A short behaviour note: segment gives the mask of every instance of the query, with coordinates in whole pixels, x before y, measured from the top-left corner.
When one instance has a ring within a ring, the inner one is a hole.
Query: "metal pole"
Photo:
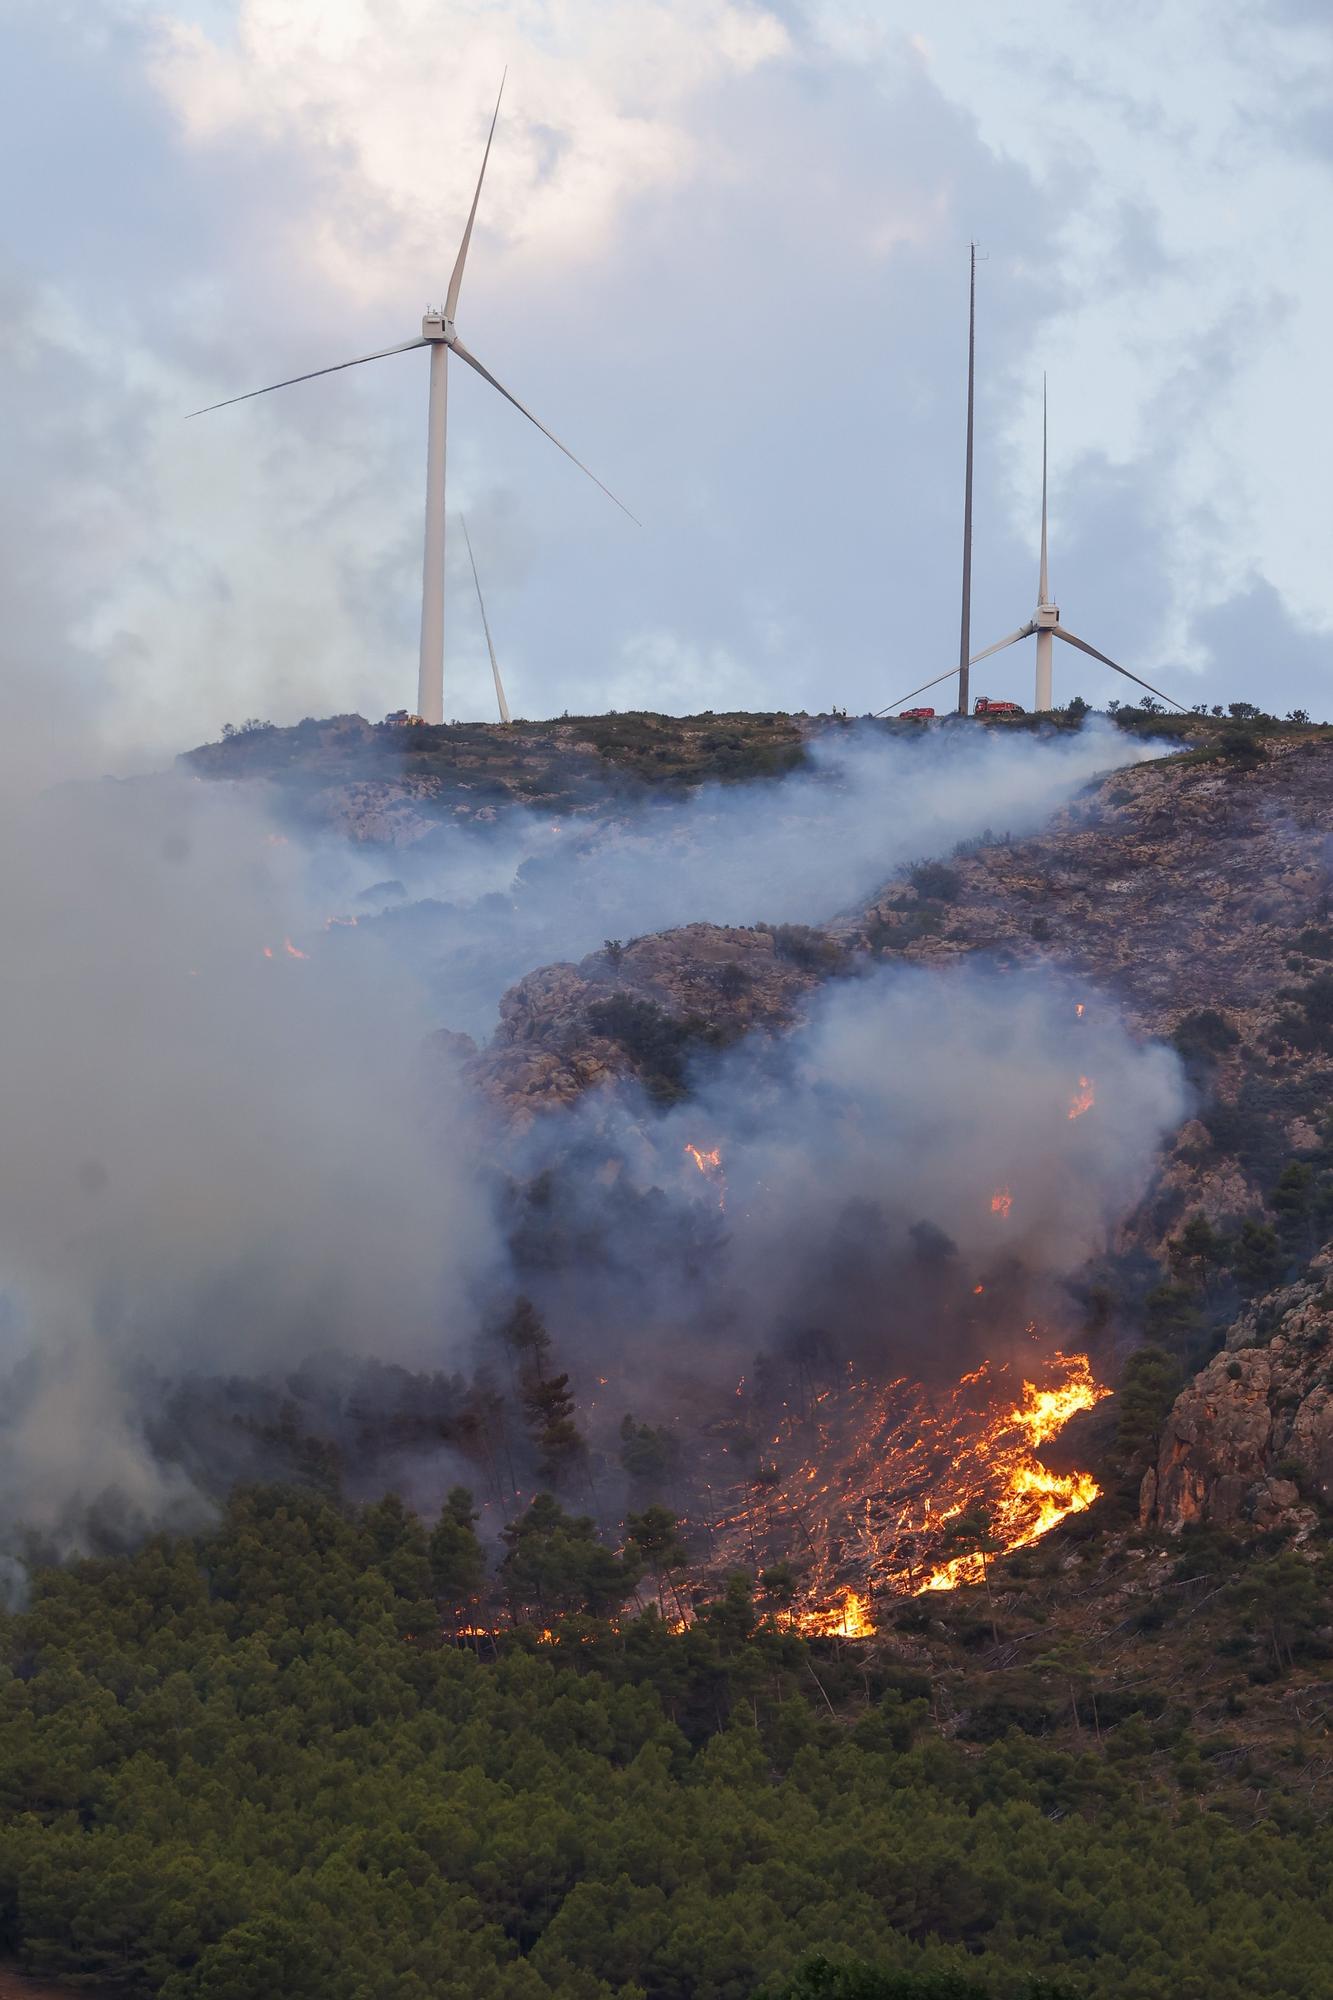
[[[445,469],[447,418],[447,345],[442,339],[431,343],[422,616],[417,711],[427,723],[443,723],[445,540]]]
[[[964,717],[969,713],[970,613],[973,491],[975,342],[976,246],[974,241],[970,246],[970,290],[964,523],[958,702],[958,713]]]
[[[1045,373],[1043,379],[1042,481],[1040,558],[1039,569],[1039,612],[1049,609],[1048,547],[1047,522],[1047,390]],[[1050,712],[1053,704],[1053,635],[1050,629],[1044,627],[1037,632],[1034,707],[1037,713]]]

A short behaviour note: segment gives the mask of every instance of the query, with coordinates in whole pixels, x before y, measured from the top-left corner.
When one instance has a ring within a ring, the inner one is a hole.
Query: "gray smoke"
[[[9,808],[1,899],[0,1074],[8,1139],[0,1169],[0,1357],[7,1375],[0,1519],[73,1547],[94,1527],[196,1519],[205,1505],[185,1472],[148,1442],[144,1383],[170,1377],[277,1374],[311,1355],[362,1355],[440,1371],[467,1365],[493,1302],[530,1283],[499,1186],[537,1172],[536,1144],[493,1131],[429,1036],[435,1027],[488,1025],[505,984],[545,960],[576,956],[605,937],[698,917],[740,921],[831,916],[908,858],[941,853],[984,828],[1030,828],[1096,771],[1146,753],[1101,727],[1049,743],[972,734],[904,745],[849,729],[818,749],[811,773],[630,811],[584,834],[519,812],[428,862],[409,888],[449,896],[447,950],[421,947],[433,913],[325,930],[326,919],[382,865],[328,838],[308,843],[283,830],[250,790],[183,777],[67,786]],[[1076,1034],[1067,997],[1051,988],[960,975],[871,980],[830,990],[789,1046],[738,1052],[700,1081],[698,1102],[661,1120],[598,1102],[544,1125],[540,1142],[603,1250],[545,1279],[559,1341],[585,1357],[600,1343],[641,1379],[656,1329],[678,1333],[677,1353],[734,1357],[802,1319],[855,1321],[855,1346],[870,1353],[913,1346],[909,1308],[939,1326],[942,1287],[922,1272],[934,1251],[959,1275],[1011,1251],[1049,1280],[1073,1268],[1144,1183],[1157,1134],[1180,1113],[1173,1065],[1098,1016]],[[725,1216],[683,1152],[685,1141],[724,1148],[729,1192]],[[1065,1099],[1082,1063],[1098,1080],[1096,1120],[1067,1121]],[[1002,1179],[1013,1188],[1012,1220],[998,1231],[985,1203]]]
[[[687,923],[820,922],[871,892],[906,862],[942,853],[989,830],[1017,835],[1033,830],[1098,773],[1161,756],[1163,750],[1096,719],[1076,734],[1040,736],[954,729],[893,736],[863,722],[814,739],[808,768],[771,784],[707,785],[686,799],[634,806],[597,821],[513,812],[495,828],[471,836],[459,827],[394,860],[392,872],[409,883],[414,909],[390,919],[403,947],[428,978],[442,1022],[477,1036],[489,1034],[502,991],[537,965],[585,956],[610,936],[624,939]],[[348,908],[384,869],[383,857],[347,856],[326,856],[328,893],[344,892]]]
[[[1077,1325],[1066,1281],[1107,1247],[1116,1224],[1146,1190],[1159,1140],[1185,1115],[1183,1076],[1174,1051],[1133,1042],[1108,1001],[1046,973],[1010,973],[966,964],[938,972],[886,966],[823,990],[804,1025],[775,1045],[734,1048],[701,1072],[689,1101],[656,1118],[636,1117],[618,1100],[589,1101],[575,1117],[539,1123],[529,1137],[528,1173],[555,1167],[569,1189],[549,1233],[582,1246],[578,1263],[547,1274],[547,1236],[535,1228],[529,1285],[549,1309],[558,1348],[613,1370],[637,1408],[684,1372],[723,1381],[760,1349],[818,1330],[836,1352],[882,1371],[957,1374],[987,1352],[1018,1351],[1034,1318],[1058,1341]],[[644,1199],[656,1188],[676,1204],[668,1220]]]

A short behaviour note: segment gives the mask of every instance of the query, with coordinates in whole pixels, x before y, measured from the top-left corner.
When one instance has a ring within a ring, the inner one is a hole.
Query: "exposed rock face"
[[[468,1067],[473,1080],[511,1116],[524,1117],[571,1102],[585,1090],[635,1073],[633,1058],[619,1042],[595,1030],[588,1009],[617,995],[651,1003],[677,1022],[696,1022],[723,1040],[754,1029],[776,1030],[791,1023],[802,997],[821,982],[836,951],[817,939],[807,962],[784,954],[784,932],[696,924],[634,940],[617,952],[600,951],[575,964],[554,964],[528,976],[503,995],[498,1028],[488,1048]]]
[[[627,1069],[623,1053],[593,1034],[585,1019],[589,1000],[617,989],[642,994],[675,1015],[703,1013],[726,1035],[785,1024],[798,1014],[803,996],[839,964],[899,959],[927,963],[987,950],[1027,963],[1046,963],[1086,983],[1090,1001],[1107,992],[1141,1033],[1168,1038],[1184,1017],[1201,1008],[1217,1009],[1235,1042],[1215,1052],[1214,1092],[1228,1102],[1254,1070],[1257,1048],[1279,1036],[1302,933],[1324,922],[1331,860],[1324,830],[1333,824],[1333,742],[1276,739],[1253,770],[1171,759],[1114,772],[1054,816],[1044,833],[1015,843],[1000,840],[949,862],[956,893],[933,903],[902,876],[891,881],[868,903],[825,927],[835,950],[822,970],[781,964],[766,930],[734,931],[698,924],[629,945],[618,969],[594,957],[530,975],[504,997],[498,1034],[478,1064],[477,1077],[493,1097],[525,1112],[569,1100]],[[1184,1127],[1162,1177],[1171,1208],[1152,1241],[1192,1209],[1221,1224],[1261,1208],[1263,1191],[1197,1121]],[[1278,1051],[1265,1062],[1277,1122],[1304,1143],[1312,1132],[1302,1106],[1279,1103],[1282,1090],[1333,1085],[1333,1061],[1319,1051]],[[757,976],[752,987],[718,980],[719,966],[732,959]]]
[[[1316,1517],[1310,1502],[1333,1504],[1333,1245],[1329,1245],[1313,1263],[1311,1280],[1275,1292],[1234,1324],[1225,1347],[1178,1397],[1166,1423],[1157,1463],[1145,1475],[1139,1498],[1142,1524],[1177,1532],[1189,1522],[1312,1527]]]
[[[939,932],[914,938],[911,893],[894,884],[832,928],[882,949],[902,933],[904,955],[921,959],[999,945],[1025,957],[1051,958],[1100,987],[1111,989],[1142,1026],[1160,1035],[1189,1010],[1223,1008],[1243,1027],[1273,1018],[1277,990],[1288,982],[1292,931],[1315,922],[1330,879],[1324,834],[1333,823],[1333,743],[1276,740],[1263,763],[1249,770],[1169,759],[1113,773],[1053,816],[1042,834],[953,859],[959,892],[942,912]]]

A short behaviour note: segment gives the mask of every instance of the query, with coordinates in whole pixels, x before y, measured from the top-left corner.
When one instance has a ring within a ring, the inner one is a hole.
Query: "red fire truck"
[[[994,717],[1023,716],[1026,711],[1019,704],[1005,700],[995,700],[985,696],[978,696],[975,701],[973,712],[976,717]]]
[[[899,711],[899,719],[933,719],[937,713],[933,707],[913,707]]]

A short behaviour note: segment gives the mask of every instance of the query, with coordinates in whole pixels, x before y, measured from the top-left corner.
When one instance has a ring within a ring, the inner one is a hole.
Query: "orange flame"
[[[289,937],[284,939],[284,950],[288,956],[297,959],[308,959],[308,954],[295,946]]]
[[[1078,1089],[1071,1101],[1068,1112],[1068,1118],[1073,1121],[1094,1107],[1095,1103],[1095,1093],[1092,1081],[1086,1076],[1080,1076]]]
[[[1007,1219],[1010,1214],[1012,1206],[1012,1195],[1007,1185],[998,1190],[992,1195],[990,1203],[991,1212]]]
[[[699,1172],[716,1184],[719,1208],[725,1210],[726,1202],[725,1176],[723,1171],[720,1150],[715,1147],[709,1150],[701,1149],[687,1141],[682,1150],[693,1161]]]
[[[832,1608],[812,1609],[796,1613],[793,1619],[793,1626],[805,1636],[845,1637],[857,1639],[874,1637],[876,1628],[864,1598],[854,1591],[849,1590],[841,1604]]]
[[[1085,1004],[1079,1001],[1075,1006],[1076,1018],[1082,1018],[1085,1013]]]
[[[992,1420],[983,1434],[982,1445],[999,1482],[990,1506],[990,1535],[1000,1553],[1028,1546],[1073,1513],[1085,1510],[1099,1496],[1100,1488],[1089,1473],[1063,1475],[1049,1471],[1036,1460],[1036,1449],[1059,1433],[1072,1416],[1093,1407],[1112,1392],[1094,1380],[1087,1356],[1056,1353],[1052,1362],[1064,1371],[1063,1379],[1046,1388],[1024,1380],[1021,1401]],[[933,1568],[921,1589],[951,1589],[960,1584],[983,1580],[985,1560],[978,1550],[960,1555]],[[969,1503],[963,1498],[941,1519],[957,1518]]]
[[[262,954],[267,960],[272,960],[274,956],[273,949],[267,945],[262,948]]]

